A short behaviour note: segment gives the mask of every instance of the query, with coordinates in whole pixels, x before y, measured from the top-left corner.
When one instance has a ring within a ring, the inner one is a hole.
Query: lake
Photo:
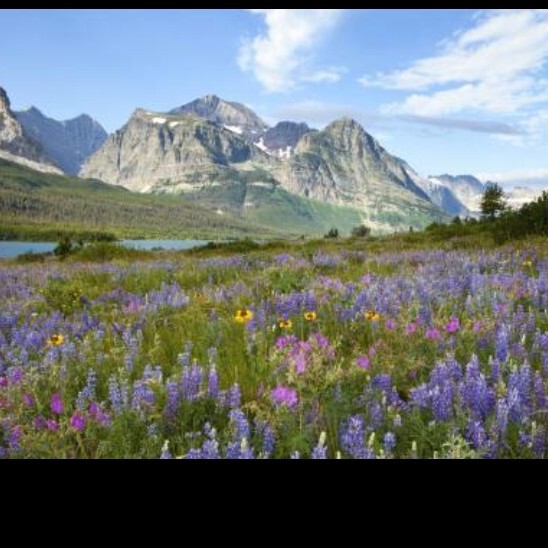
[[[126,240],[119,243],[125,246],[141,250],[146,250],[161,249],[173,251],[178,251],[191,249],[207,245],[209,241],[189,240]],[[0,258],[10,259],[26,253],[48,253],[53,251],[57,245],[56,243],[34,242],[14,242],[0,241]]]

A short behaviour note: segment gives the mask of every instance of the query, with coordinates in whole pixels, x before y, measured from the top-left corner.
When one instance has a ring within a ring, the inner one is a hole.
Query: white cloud
[[[511,187],[517,185],[548,187],[548,166],[547,168],[525,169],[501,172],[483,173],[479,173],[475,176],[483,182],[494,181],[506,186]]]
[[[314,50],[325,36],[337,26],[345,10],[339,9],[250,9],[249,11],[264,18],[267,30],[252,39],[245,40],[240,50],[238,62],[241,69],[252,73],[268,92],[283,92],[293,89],[301,82],[319,83],[323,82],[334,83],[340,79],[345,69],[336,68],[315,68],[310,66]]]
[[[477,16],[471,29],[460,32],[445,42],[440,52],[434,56],[416,61],[407,69],[365,77],[360,80],[363,86],[415,92],[401,102],[385,106],[383,112],[394,114],[408,114],[420,116],[447,116],[468,112],[514,116],[520,111],[525,113],[548,103],[548,81],[542,74],[548,61],[548,9],[501,9],[483,11]]]

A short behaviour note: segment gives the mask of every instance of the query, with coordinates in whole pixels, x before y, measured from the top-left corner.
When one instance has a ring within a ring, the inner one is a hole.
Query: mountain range
[[[0,87],[0,156],[44,171],[65,173],[98,180],[139,193],[177,196],[182,200],[221,214],[227,214],[277,229],[292,227],[300,230],[308,223],[316,229],[331,221],[346,230],[357,224],[366,224],[378,232],[424,227],[434,221],[477,215],[485,186],[476,178],[469,176],[422,177],[406,162],[390,154],[355,120],[344,118],[333,122],[320,132],[304,124],[286,121],[271,127],[247,106],[210,95],[163,113],[138,108],[121,129],[109,136],[101,126],[86,114],[64,123],[47,117],[34,107],[17,113],[11,111],[7,95]],[[517,192],[514,202],[519,205],[524,199],[525,193]]]
[[[108,138],[108,134],[102,126],[86,114],[81,115],[74,119],[60,122],[47,117],[34,106],[24,111],[16,112],[16,117],[28,136],[42,145],[44,153],[65,173],[71,175],[77,175],[80,171],[84,162],[101,147]]]

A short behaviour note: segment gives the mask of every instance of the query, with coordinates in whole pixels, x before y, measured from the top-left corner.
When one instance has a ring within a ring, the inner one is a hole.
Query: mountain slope
[[[468,175],[455,176],[447,175],[443,175],[438,177],[430,177],[430,180],[436,185],[443,186],[449,189],[461,204],[471,213],[475,214],[479,213],[481,198],[485,191],[485,186],[475,177]]]
[[[48,156],[66,173],[72,175],[77,175],[86,159],[94,153],[104,144],[108,135],[102,126],[87,115],[82,115],[72,120],[60,122],[47,117],[36,108],[33,107],[27,110],[15,113],[25,132],[41,145]]]
[[[394,228],[423,227],[434,219],[444,217],[444,213],[430,201],[428,197],[415,183],[406,171],[404,163],[387,152],[354,120],[343,119],[333,123],[321,132],[307,134],[300,140],[293,158],[279,167],[278,176],[285,188],[294,194],[326,203],[352,207],[363,212],[369,224],[375,229],[386,231]]]
[[[11,161],[20,162],[24,164],[31,165],[35,169],[47,172],[59,172],[46,155],[40,145],[28,136],[19,122],[11,108],[10,101],[6,92],[1,86],[0,89],[0,156]]]
[[[136,194],[120,187],[112,186],[96,180],[85,180],[72,177],[39,173],[30,169],[0,159],[0,239],[33,237],[55,239],[58,232],[75,232],[96,231],[114,233],[119,237],[191,239],[211,239],[237,237],[276,237],[292,235],[288,232],[278,232],[239,218],[228,211],[221,215],[195,203],[189,203],[173,197]]]

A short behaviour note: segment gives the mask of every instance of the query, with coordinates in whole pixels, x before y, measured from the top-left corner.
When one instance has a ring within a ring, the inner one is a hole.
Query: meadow
[[[87,256],[25,264],[0,263],[0,452],[2,458],[349,459],[546,458],[548,451],[548,252],[545,239],[486,249],[396,250],[353,243],[327,243],[255,246],[243,253],[236,246],[190,253],[102,253],[100,262],[90,251]]]

